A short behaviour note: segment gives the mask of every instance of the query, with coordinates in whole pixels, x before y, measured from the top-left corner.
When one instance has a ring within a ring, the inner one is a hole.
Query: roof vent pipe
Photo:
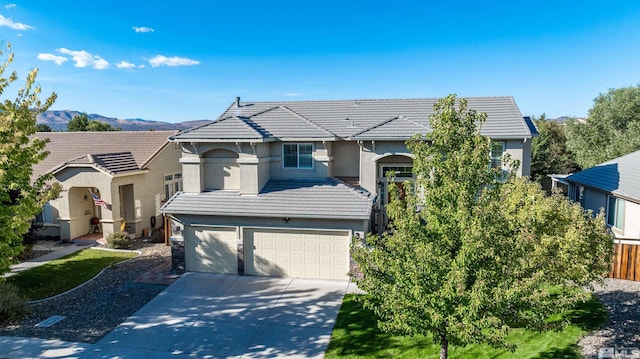
[[[236,107],[239,108],[240,106],[240,98],[238,95],[236,98]]]

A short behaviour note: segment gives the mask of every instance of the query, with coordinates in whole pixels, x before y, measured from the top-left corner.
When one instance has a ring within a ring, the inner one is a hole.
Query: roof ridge
[[[410,101],[439,100],[447,96],[443,96],[439,97],[415,97],[393,98],[388,97],[386,98],[362,98],[323,100],[304,100],[276,101],[278,100],[270,101],[244,101],[245,103],[252,104],[286,104],[295,103],[293,104],[302,103],[316,103],[339,102],[355,102],[357,106],[357,101]],[[507,95],[503,95],[501,96],[458,96],[458,98],[473,99],[482,99],[509,98],[513,99],[513,96]],[[226,109],[224,113],[228,112]]]
[[[389,118],[375,124],[358,132],[354,134],[352,134],[348,137],[353,137],[357,136],[388,123],[401,117],[402,116],[394,116],[396,117]]]
[[[300,114],[294,111],[285,105],[280,105],[279,108],[281,108],[295,116],[296,116],[312,125],[330,135],[336,137],[336,134],[335,134],[322,126]]]
[[[255,122],[249,118],[245,117],[233,116],[233,118],[238,120],[245,126],[263,138],[272,137],[274,137],[271,133]],[[262,130],[262,132],[257,129],[258,128]]]

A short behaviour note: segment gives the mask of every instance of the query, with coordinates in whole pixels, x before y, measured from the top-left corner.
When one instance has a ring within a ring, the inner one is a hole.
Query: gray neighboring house
[[[398,182],[412,178],[412,157],[404,142],[417,133],[427,136],[431,130],[429,122],[436,99],[269,102],[241,102],[238,97],[216,121],[169,137],[182,147],[183,192],[177,194],[164,205],[161,211],[173,220],[173,241],[184,240],[186,271],[346,280],[350,267],[349,247],[353,236],[362,237],[385,222],[381,209],[388,201],[386,172],[394,170]],[[502,166],[501,158],[506,152],[521,162],[518,175],[529,176],[531,140],[538,133],[531,121],[523,117],[512,97],[468,97],[468,108],[488,114],[480,133],[493,139],[492,151],[486,158],[495,166]]]
[[[161,205],[176,192],[181,190],[181,180],[180,149],[167,138],[178,131],[114,131],[110,132],[37,132],[34,137],[50,140],[45,149],[50,153],[43,161],[33,167],[33,178],[50,172],[63,189],[59,197],[47,203],[35,221],[42,226],[36,235],[58,237],[62,240],[71,240],[90,233],[101,233],[105,235],[122,230],[138,236],[150,231],[154,226],[162,227]],[[97,225],[92,225],[92,219],[100,220]],[[91,193],[98,198],[97,205]]]
[[[603,208],[605,212],[608,224],[618,240],[631,240],[637,242],[640,238],[640,151],[636,151],[573,174],[566,176],[552,176],[555,186],[559,184],[568,186],[568,197],[579,203],[585,208],[597,213]]]

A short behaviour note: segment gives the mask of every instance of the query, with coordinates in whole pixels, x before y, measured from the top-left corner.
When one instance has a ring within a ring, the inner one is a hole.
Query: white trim
[[[287,170],[315,170],[315,161],[316,159],[314,155],[316,150],[315,143],[311,142],[283,142],[281,146],[282,169]],[[296,154],[297,158],[297,167],[289,167],[285,166],[284,158],[285,154],[284,147],[286,145],[297,145],[297,150]],[[300,161],[300,145],[311,145],[311,167],[299,167]]]
[[[378,156],[374,156],[372,160],[376,162],[380,160],[381,159],[391,156],[402,156],[410,158],[413,160],[415,157],[414,155],[409,153],[403,152],[385,152],[387,153],[376,155]]]

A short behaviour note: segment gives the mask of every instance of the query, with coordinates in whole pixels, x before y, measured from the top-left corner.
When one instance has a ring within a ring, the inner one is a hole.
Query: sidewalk
[[[88,245],[83,245],[74,244],[67,246],[63,247],[45,255],[20,263],[10,266],[11,271],[4,274],[4,277],[7,278],[23,271],[46,264],[48,262],[65,256],[74,253],[83,249],[88,248]]]

